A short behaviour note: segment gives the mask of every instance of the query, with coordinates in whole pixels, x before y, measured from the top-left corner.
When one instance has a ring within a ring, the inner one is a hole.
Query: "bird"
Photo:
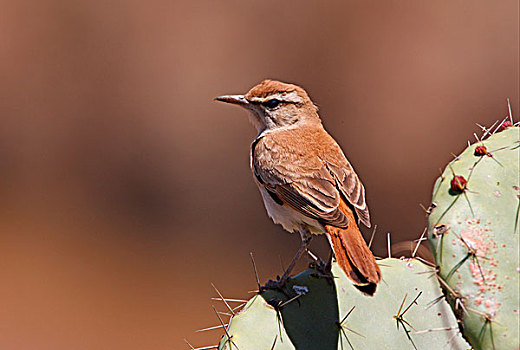
[[[240,106],[249,111],[250,120],[258,133],[251,145],[250,166],[255,182],[258,187],[269,217],[290,233],[300,232],[301,244],[294,258],[277,283],[280,287],[286,283],[294,266],[308,247],[313,235],[326,234],[337,262],[353,285],[366,295],[373,296],[381,279],[381,272],[372,253],[367,245],[359,228],[360,223],[370,228],[370,216],[365,197],[365,189],[354,169],[333,137],[326,131],[318,114],[318,109],[304,89],[296,85],[268,79],[262,81],[243,95],[225,95],[214,98],[219,101]]]

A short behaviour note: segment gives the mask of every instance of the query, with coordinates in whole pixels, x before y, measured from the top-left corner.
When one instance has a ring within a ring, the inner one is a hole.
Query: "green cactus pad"
[[[429,217],[429,240],[439,268],[439,274],[445,282],[447,294],[456,313],[463,321],[465,335],[475,349],[517,349],[519,345],[519,246],[520,144],[520,128],[510,127],[481,142],[471,145],[447,167],[442,175],[435,183],[432,201],[436,206]],[[461,191],[454,191],[450,182],[455,175],[463,177],[467,182]]]
[[[416,260],[383,259],[378,262],[382,272],[383,278],[374,297],[365,296],[349,282],[337,264],[333,263],[334,284],[326,279],[317,277],[314,270],[309,269],[291,279],[288,283],[289,290],[293,291],[297,298],[273,291],[268,291],[254,297],[249,301],[242,311],[231,319],[228,331],[231,339],[224,335],[219,345],[219,349],[263,350],[316,349],[324,350],[357,349],[468,349],[469,347],[460,334],[456,319],[450,307],[442,297],[442,293],[433,269]]]

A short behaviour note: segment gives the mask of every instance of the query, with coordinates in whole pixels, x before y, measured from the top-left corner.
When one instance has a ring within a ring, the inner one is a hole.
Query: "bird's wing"
[[[272,158],[278,155],[273,152],[256,152],[253,148],[252,170],[259,183],[265,187],[276,200],[288,205],[302,214],[315,219],[322,223],[338,227],[346,227],[349,221],[345,214],[339,209],[341,194],[337,188],[337,181],[321,160],[317,159],[310,159],[308,155],[299,153],[284,153],[284,162],[279,162]],[[259,144],[255,147],[266,147],[266,144]]]
[[[257,139],[252,146],[251,166],[255,176],[273,197],[290,206],[304,215],[314,218],[325,224],[345,228],[348,224],[348,218],[339,208],[342,197],[352,206],[358,219],[370,228],[370,217],[365,198],[365,190],[360,180],[339,146],[331,136],[320,128],[317,135],[310,132],[301,134],[301,142],[296,149],[294,144],[283,139],[283,133]],[[312,144],[320,137],[320,145]]]
[[[371,227],[369,210],[365,198],[365,189],[359,178],[353,168],[344,155],[340,147],[333,140],[333,144],[328,153],[324,156],[327,169],[336,181],[337,187],[342,194],[354,208],[359,220],[368,227]]]

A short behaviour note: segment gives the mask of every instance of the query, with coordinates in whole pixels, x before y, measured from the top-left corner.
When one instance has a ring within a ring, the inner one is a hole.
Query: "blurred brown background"
[[[510,96],[514,112],[519,113],[519,1],[346,1],[338,2],[298,1],[185,1],[163,0],[137,1],[75,0],[1,1],[0,15],[0,197],[0,348],[8,349],[185,349],[184,336],[198,346],[218,341],[220,333],[194,334],[196,329],[217,324],[209,298],[215,295],[209,283],[214,282],[227,297],[245,297],[255,286],[248,253],[254,251],[262,281],[280,272],[280,258],[287,263],[297,248],[300,237],[288,235],[268,219],[248,167],[249,145],[255,134],[243,110],[211,101],[217,94],[243,92],[266,77],[302,84],[320,108],[326,127],[338,139],[366,185],[373,221],[379,227],[373,251],[385,256],[385,232],[392,232],[392,242],[418,238],[426,222],[418,203],[428,204],[432,183],[453,152],[460,152],[477,128],[474,123],[490,124],[506,115],[506,98]],[[326,256],[326,243],[317,239],[313,249]]]

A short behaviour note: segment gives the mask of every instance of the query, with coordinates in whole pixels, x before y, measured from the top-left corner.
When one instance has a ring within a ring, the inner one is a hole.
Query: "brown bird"
[[[279,281],[279,285],[284,285],[296,262],[307,248],[313,234],[326,234],[333,250],[338,264],[357,288],[369,295],[373,295],[381,278],[380,270],[358,227],[358,222],[362,222],[367,228],[371,226],[369,213],[365,198],[365,189],[340,147],[324,128],[315,106],[307,94],[301,87],[272,80],[264,80],[244,95],[230,95],[217,97],[216,100],[241,106],[250,111],[250,119],[259,132],[251,146],[250,164],[257,185],[261,193],[268,214],[275,223],[282,225],[285,230],[292,232],[298,231],[303,241],[295,257]]]

